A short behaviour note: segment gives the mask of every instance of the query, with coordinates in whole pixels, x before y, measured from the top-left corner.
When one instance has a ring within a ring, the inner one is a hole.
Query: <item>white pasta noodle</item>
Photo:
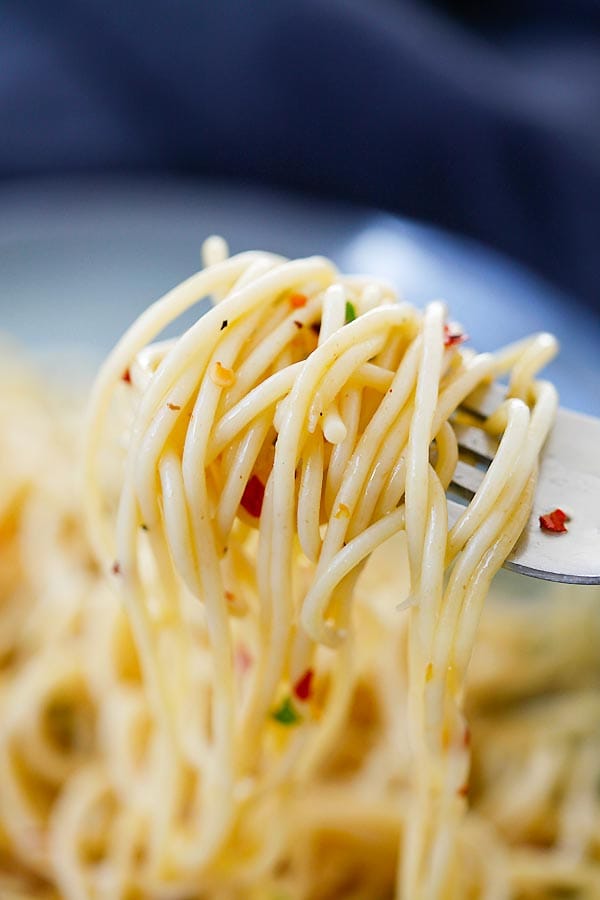
[[[229,257],[225,241],[212,236],[202,248],[206,267],[151,306],[119,341],[97,377],[86,412],[83,489],[74,462],[82,420],[7,355],[0,371],[5,389],[0,404],[0,857],[0,896],[77,900],[237,900],[324,900],[337,897],[436,900],[544,898],[562,889],[579,898],[600,896],[600,694],[600,664],[590,642],[600,631],[596,591],[571,602],[556,588],[545,587],[544,616],[531,603],[497,602],[482,612],[489,584],[516,542],[532,509],[539,455],[557,409],[556,391],[534,377],[557,349],[553,337],[541,333],[493,354],[468,351],[446,326],[446,307],[435,300],[422,311],[397,301],[390,286],[374,278],[341,275],[324,257],[290,261],[261,251]],[[475,495],[449,529],[446,496],[459,456],[455,427],[463,400],[479,385],[507,374],[508,398],[480,427],[498,438],[498,450]],[[214,306],[177,339],[161,340],[163,330],[207,296]],[[90,546],[81,526],[85,508]]]

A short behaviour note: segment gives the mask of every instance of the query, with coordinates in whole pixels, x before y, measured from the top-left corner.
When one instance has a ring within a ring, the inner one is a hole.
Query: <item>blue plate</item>
[[[250,248],[270,249],[294,257],[318,252],[330,256],[344,270],[376,273],[392,279],[405,299],[421,304],[432,298],[446,299],[453,317],[463,323],[477,349],[493,349],[533,331],[551,330],[561,339],[561,356],[546,372],[559,388],[563,405],[600,416],[599,376],[600,330],[596,316],[524,269],[476,243],[400,218],[350,206],[327,204],[266,189],[204,181],[103,179],[60,182],[24,182],[2,187],[0,194],[0,327],[37,351],[77,344],[98,359],[146,305],[199,267],[199,247],[205,235],[216,232],[225,235],[233,252]]]

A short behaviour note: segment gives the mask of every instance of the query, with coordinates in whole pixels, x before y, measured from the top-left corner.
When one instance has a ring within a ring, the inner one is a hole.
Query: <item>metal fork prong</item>
[[[598,448],[600,444],[600,420],[561,408],[541,454],[538,481],[531,516],[520,538],[504,566],[520,573],[547,580],[575,584],[600,584],[600,465],[598,461]],[[459,459],[448,494],[449,526],[453,525],[464,510],[464,502],[470,500],[482,481],[486,465],[493,460],[498,446],[493,437],[476,427],[454,424],[459,450]],[[507,397],[507,386],[494,384],[478,388],[461,403],[461,409],[483,420],[493,413]],[[567,531],[557,535],[544,531],[540,517],[560,507],[571,515]]]
[[[463,400],[461,407],[468,411],[482,418],[490,416],[500,405],[506,399],[507,389],[506,385],[494,383],[490,385],[482,385],[474,390],[470,395]]]
[[[498,448],[498,440],[485,432],[481,429],[476,427],[460,425],[455,425],[454,429],[457,439],[459,447],[463,449],[474,453],[489,463],[494,457]]]
[[[452,484],[474,496],[485,475],[485,471],[458,460],[452,479]]]

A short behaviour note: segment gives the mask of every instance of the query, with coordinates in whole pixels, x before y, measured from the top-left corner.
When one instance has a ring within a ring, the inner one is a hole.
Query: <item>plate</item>
[[[546,371],[560,391],[563,405],[600,416],[600,393],[597,386],[600,333],[595,315],[523,268],[479,244],[418,223],[364,208],[328,203],[249,185],[197,180],[106,178],[14,183],[0,189],[0,327],[38,352],[78,346],[95,364],[139,312],[160,295],[199,268],[200,243],[210,232],[225,235],[233,252],[252,248],[269,249],[291,257],[319,253],[329,256],[343,269],[385,275],[393,281],[405,299],[420,304],[437,297],[447,301],[453,318],[462,322],[477,349],[494,349],[525,334],[541,330],[554,331],[561,343],[561,355]]]

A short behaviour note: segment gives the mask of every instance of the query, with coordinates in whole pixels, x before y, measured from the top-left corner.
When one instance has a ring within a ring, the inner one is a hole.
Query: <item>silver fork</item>
[[[600,419],[560,408],[553,428],[544,447],[532,514],[515,548],[504,564],[505,568],[544,580],[578,584],[600,584]],[[497,441],[477,427],[456,426],[459,449],[459,460],[449,493],[449,523],[454,523],[479,486],[497,448]],[[495,385],[475,392],[462,404],[462,408],[482,418],[491,413],[505,397],[506,388]],[[557,534],[544,532],[540,527],[539,516],[560,507],[571,516],[566,533]]]

